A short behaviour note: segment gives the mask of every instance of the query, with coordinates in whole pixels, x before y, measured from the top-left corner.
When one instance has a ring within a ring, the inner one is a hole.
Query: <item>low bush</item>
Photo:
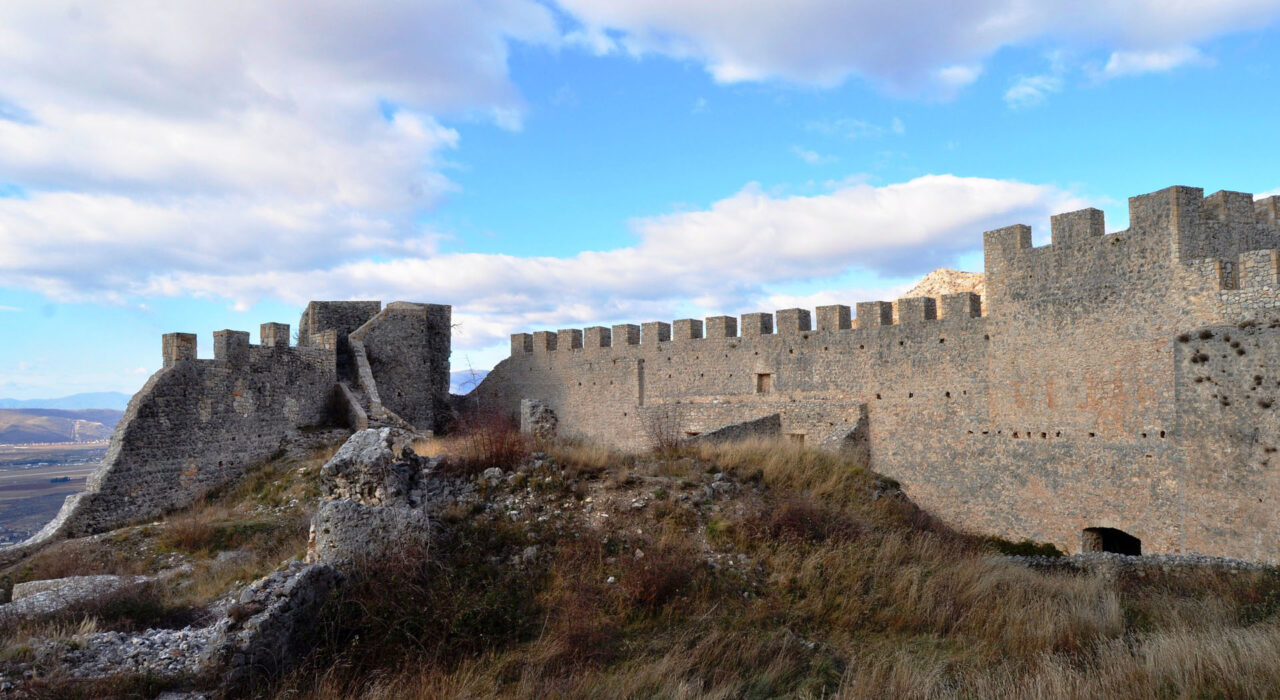
[[[473,411],[459,417],[455,432],[434,446],[444,458],[441,469],[447,473],[464,476],[473,476],[493,467],[509,470],[528,456],[530,449],[529,441],[520,433],[519,422],[513,416],[495,411]]]
[[[1052,543],[1037,542],[1032,540],[1026,539],[1016,542],[992,536],[982,538],[984,544],[998,554],[1009,556],[1044,557],[1057,558],[1065,556],[1065,554]]]

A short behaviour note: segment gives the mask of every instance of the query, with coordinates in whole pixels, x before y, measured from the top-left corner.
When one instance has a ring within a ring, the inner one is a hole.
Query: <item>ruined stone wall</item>
[[[198,360],[195,335],[171,332],[162,338],[163,366],[134,397],[114,434],[103,464],[89,479],[86,491],[68,498],[58,516],[29,541],[0,551],[1,564],[56,538],[99,532],[189,505],[197,496],[239,478],[247,467],[271,457],[287,444],[304,442],[309,428],[340,424],[361,429],[392,415],[371,415],[366,404],[384,394],[395,411],[411,418],[412,426],[394,415],[396,426],[434,430],[448,415],[450,306],[395,302],[383,310],[380,302],[311,302],[302,315],[298,346],[291,348],[288,324],[266,323],[260,329],[261,345],[250,345],[248,332],[227,330],[214,332],[214,360]]]
[[[262,345],[249,345],[248,332],[224,330],[214,333],[214,360],[198,360],[195,334],[167,333],[162,340],[163,365],[131,399],[127,411],[118,424],[102,463],[88,479],[85,491],[68,497],[57,516],[28,541],[0,549],[0,565],[8,564],[56,539],[101,532],[190,505],[199,496],[239,478],[247,467],[270,457],[299,435],[301,428],[323,424],[332,417],[336,372],[336,335],[331,331],[312,335],[313,347],[289,347],[289,325],[270,323],[261,326]]]
[[[150,517],[190,504],[197,496],[240,477],[245,467],[270,457],[299,426],[323,424],[335,381],[334,350],[318,348],[249,345],[247,333],[225,331],[215,334],[215,360],[195,360],[193,342],[187,355],[166,357],[165,366],[135,395],[111,442],[103,464],[90,478],[85,493],[68,516],[65,533],[71,536],[107,530],[122,523]]]
[[[361,373],[360,385],[365,392],[381,406],[422,430],[438,430],[446,425],[451,411],[448,402],[449,376],[449,357],[451,346],[451,306],[393,302],[350,334],[350,340]]]
[[[337,354],[336,366],[339,379],[356,385],[356,369],[349,342],[349,335],[380,312],[382,305],[380,301],[310,301],[299,320],[298,345],[305,347],[314,346],[322,342],[324,332],[333,331],[337,340],[336,350]]]
[[[1107,235],[1100,210],[1083,210],[1054,217],[1051,245],[1033,249],[1029,227],[1014,226],[985,235],[987,309],[980,315],[976,296],[900,299],[896,321],[888,302],[862,303],[852,324],[847,306],[818,308],[819,330],[810,330],[809,312],[792,308],[770,314],[746,314],[739,320],[726,317],[659,323],[513,335],[512,356],[497,367],[473,394],[484,405],[514,413],[521,397],[545,401],[556,411],[560,430],[631,448],[651,444],[646,415],[678,416],[679,429],[690,435],[778,413],[783,432],[813,444],[864,412],[872,468],[902,481],[914,499],[955,525],[1014,538],[1034,537],[1075,552],[1084,527],[1116,527],[1140,538],[1148,550],[1280,559],[1280,544],[1255,547],[1256,531],[1210,524],[1219,505],[1240,496],[1229,482],[1195,482],[1188,461],[1207,459],[1205,434],[1218,430],[1235,450],[1244,438],[1223,426],[1243,426],[1258,416],[1234,415],[1192,431],[1188,420],[1204,402],[1181,397],[1176,337],[1191,328],[1275,317],[1280,237],[1275,221],[1276,198],[1253,203],[1250,196],[1223,192],[1204,199],[1201,189],[1177,187],[1130,199],[1130,229]],[[1274,349],[1258,350],[1276,366]]]
[[[513,411],[525,395],[546,402],[558,416],[560,434],[576,434],[634,449],[652,444],[658,432],[692,436],[778,413],[782,433],[796,441],[814,445],[840,440],[856,429],[865,413],[870,423],[869,448],[877,460],[908,461],[923,448],[893,437],[910,434],[920,444],[939,444],[958,430],[979,429],[986,425],[985,372],[989,345],[975,295],[961,294],[946,298],[951,315],[941,320],[921,302],[908,304],[901,324],[851,328],[848,307],[827,307],[820,315],[820,330],[813,330],[799,310],[779,311],[777,332],[773,332],[773,315],[749,314],[743,317],[743,334],[728,334],[737,319],[708,319],[713,337],[693,337],[698,326],[686,320],[675,323],[679,336],[667,341],[667,324],[647,324],[643,332],[634,326],[515,336],[516,353],[499,365],[476,391],[481,405],[503,411]]]

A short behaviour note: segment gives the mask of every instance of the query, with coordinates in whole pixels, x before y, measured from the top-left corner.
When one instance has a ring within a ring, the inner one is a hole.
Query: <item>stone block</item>
[[[776,311],[776,327],[779,335],[794,335],[811,330],[811,314],[808,309],[791,308]]]
[[[1051,216],[1051,237],[1053,246],[1068,245],[1102,236],[1105,232],[1104,213],[1094,207]]]
[[[588,348],[602,348],[611,346],[611,333],[609,328],[601,326],[594,326],[584,329],[583,336],[583,347]]]
[[[260,329],[260,339],[262,347],[281,348],[286,348],[290,346],[290,328],[289,324],[269,322],[261,324]]]
[[[737,336],[737,318],[730,316],[713,316],[705,319],[706,338],[732,338]]]
[[[856,304],[858,328],[863,329],[880,326],[893,325],[893,307],[890,302],[878,301],[871,302],[860,302]]]
[[[936,301],[931,297],[914,297],[899,299],[898,304],[898,323],[916,323],[937,319]]]
[[[953,293],[942,295],[942,311],[941,315],[943,319],[975,318],[981,316],[981,299],[980,295],[970,292]]]
[[[673,339],[679,341],[683,341],[699,339],[703,338],[703,321],[694,319],[679,319],[674,322],[673,327]]]
[[[162,346],[163,366],[168,367],[182,361],[193,360],[197,359],[197,335],[188,333],[169,333],[162,336]]]
[[[618,346],[631,345],[637,345],[640,343],[641,331],[640,326],[636,324],[620,324],[612,326],[612,337],[614,345]]]
[[[816,307],[818,330],[823,331],[843,330],[852,328],[851,311],[850,306],[842,305],[828,305]]]
[[[741,316],[741,333],[743,337],[766,335],[773,334],[773,315],[766,313],[748,313]]]
[[[557,350],[557,333],[549,331],[537,331],[532,334],[533,338],[533,352],[538,353],[545,353]]]
[[[671,324],[664,322],[656,321],[654,322],[647,322],[642,324],[641,343],[645,345],[652,345],[671,340]]]
[[[222,330],[214,332],[214,360],[225,362],[234,367],[246,366],[249,361],[249,333],[245,331]]]
[[[581,329],[560,329],[557,333],[557,341],[556,345],[558,350],[564,350],[581,349],[583,346],[583,334]]]

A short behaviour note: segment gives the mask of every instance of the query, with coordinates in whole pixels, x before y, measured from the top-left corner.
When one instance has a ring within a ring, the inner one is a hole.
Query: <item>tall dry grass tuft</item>
[[[531,450],[530,442],[521,434],[518,419],[505,413],[490,410],[470,412],[459,417],[455,432],[429,445],[415,446],[419,453],[430,452],[445,458],[442,467],[445,471],[464,476],[472,476],[494,467],[506,470],[523,460]]]
[[[1254,628],[1195,632],[1177,630],[1139,637],[1102,640],[1077,654],[1051,653],[1011,657],[989,665],[957,665],[955,653],[936,647],[922,647],[911,643],[879,647],[859,654],[842,681],[837,697],[846,699],[898,697],[928,698],[991,697],[1031,700],[1113,698],[1161,699],[1166,698],[1274,698],[1280,683],[1280,627],[1268,625]]]
[[[594,443],[570,439],[561,439],[544,446],[546,453],[558,464],[563,465],[570,470],[572,476],[596,476],[608,470],[632,462],[632,457],[611,448]]]

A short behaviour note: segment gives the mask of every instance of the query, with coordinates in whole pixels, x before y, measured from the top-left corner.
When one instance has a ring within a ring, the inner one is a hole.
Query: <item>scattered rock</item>
[[[0,606],[0,624],[46,615],[111,594],[131,586],[138,585],[151,581],[155,577],[137,576],[94,575],[35,581],[17,584],[13,588],[13,601]]]
[[[237,614],[229,614],[208,630],[208,641],[203,646],[201,662],[209,669],[223,669],[224,688],[233,692],[244,688],[261,676],[280,673],[309,649],[314,639],[312,634],[319,610],[330,594],[342,582],[342,575],[331,565],[292,562],[289,566],[252,584],[240,594]]]
[[[538,439],[549,440],[556,436],[558,428],[558,417],[546,402],[529,399],[522,399],[520,412],[521,432]]]

